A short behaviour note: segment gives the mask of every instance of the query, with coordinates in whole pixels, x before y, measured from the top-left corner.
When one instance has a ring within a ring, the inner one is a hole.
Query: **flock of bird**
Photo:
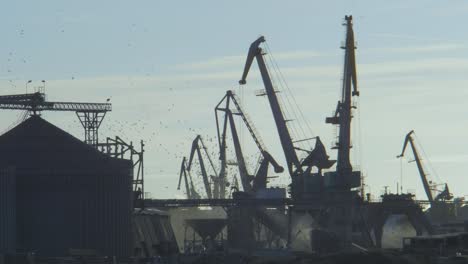
[[[145,156],[146,164],[151,164],[146,171],[146,177],[150,177],[157,178],[159,174],[169,174],[174,175],[174,182],[178,181],[178,177],[180,162],[184,156],[188,158],[192,142],[196,135],[203,134],[203,139],[207,147],[207,153],[203,153],[203,158],[209,175],[217,175],[219,172],[219,148],[218,139],[214,130],[209,136],[207,129],[194,124],[189,120],[179,118],[173,121],[153,120],[158,117],[165,115],[153,115],[146,113],[140,113],[135,109],[136,113],[132,119],[119,118],[115,118],[112,112],[105,117],[99,130],[99,136],[100,142],[104,142],[106,137],[113,137],[118,136],[127,142],[133,141],[135,145],[142,139],[145,144]],[[73,115],[62,113],[54,113],[52,117],[57,125],[78,138],[84,138],[84,131],[78,119]],[[204,194],[200,165],[196,157],[193,163],[192,174],[193,180],[200,194]],[[257,168],[258,157],[258,153],[248,155],[244,153],[245,157],[250,173],[254,173],[253,169]],[[227,178],[234,182],[236,177],[238,177],[238,168],[235,166],[228,166],[227,171]],[[175,111],[176,105],[170,102],[158,107],[167,111],[167,115]],[[228,146],[227,151],[228,159],[230,163],[235,163],[236,157],[233,147]],[[214,171],[209,164],[207,154],[216,165]],[[228,133],[227,138],[227,142],[233,142]],[[49,113],[44,113],[46,119],[48,119]],[[164,188],[168,188],[169,185],[165,183]],[[59,119],[55,119],[57,115],[61,115]],[[175,89],[169,88],[171,92]],[[179,139],[172,140],[175,137]]]
[[[154,120],[158,117],[171,114],[176,117],[178,105],[160,99],[159,104],[159,111],[164,112],[157,115],[136,113],[136,117],[124,118],[114,118],[112,113],[106,116],[99,130],[99,136],[100,142],[104,142],[106,137],[118,136],[127,142],[134,141],[134,143],[144,140],[146,148],[147,163],[154,163],[146,173],[151,177],[157,178],[157,174],[166,173],[173,174],[176,182],[180,163],[183,157],[188,155],[194,137],[198,134],[204,134],[203,138],[207,146],[210,157],[215,162],[216,170],[219,170],[219,149],[217,137],[212,133],[208,132],[206,127],[199,126],[181,117],[168,121]],[[27,57],[13,51],[9,51],[3,69],[7,76],[8,84],[12,90],[19,91],[14,93],[22,93],[27,91],[27,82],[22,78],[13,74],[15,68],[19,68],[21,64],[28,63]],[[47,119],[50,117],[57,125],[78,138],[84,138],[84,131],[79,121],[74,115],[63,113],[44,113],[43,117]],[[198,162],[195,158],[193,171],[199,171],[194,174],[194,180],[197,186],[202,186],[202,181]],[[245,155],[249,168],[256,168],[257,154]],[[235,178],[238,173],[236,166],[229,166],[228,171],[228,178]],[[235,160],[235,154],[233,148],[228,148],[229,160]],[[18,29],[19,37],[25,37],[25,29]],[[24,113],[20,113],[17,120],[24,119]],[[172,87],[167,90],[172,93],[177,91]],[[209,175],[216,175],[218,171],[210,171]],[[65,29],[59,29],[59,33],[65,33]],[[74,81],[76,76],[71,76],[69,80]],[[186,130],[185,136],[179,136]],[[133,30],[136,25],[131,25]],[[174,136],[178,139],[173,141]],[[135,109],[134,113],[139,111]],[[208,163],[205,156],[206,164]]]

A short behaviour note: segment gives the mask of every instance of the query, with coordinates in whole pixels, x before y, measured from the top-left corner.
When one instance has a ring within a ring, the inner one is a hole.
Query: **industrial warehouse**
[[[269,56],[270,51],[263,35],[247,45],[244,69],[239,69],[239,85],[243,86],[258,73],[264,87],[254,95],[267,98],[271,115],[267,117],[274,123],[276,131],[257,130],[242,103],[243,98],[231,89],[219,94],[220,101],[214,107],[216,130],[213,134],[218,148],[212,150],[202,135],[194,133],[189,154],[183,156],[178,172],[172,179],[187,197],[168,199],[146,195],[144,155],[149,150],[142,139],[137,145],[118,137],[103,136],[98,132],[107,114],[113,110],[109,99],[104,103],[48,101],[44,85],[31,93],[0,95],[0,109],[24,111],[25,115],[19,123],[0,136],[0,255],[0,263],[110,263],[114,264],[137,263],[358,263],[468,263],[468,208],[463,198],[450,193],[452,182],[440,182],[430,176],[423,162],[427,160],[413,129],[403,139],[399,159],[410,156],[420,177],[427,199],[418,200],[412,192],[404,192],[401,181],[394,192],[387,188],[381,195],[368,191],[363,173],[352,163],[355,114],[359,107],[355,99],[366,95],[366,91],[358,88],[359,67],[352,15],[344,17],[345,37],[341,47],[344,52],[340,97],[336,106],[319,110],[335,112],[322,121],[337,128],[336,141],[331,148],[337,152],[336,158],[317,135],[307,135],[300,139],[293,136],[293,126],[282,95],[286,85],[278,66]],[[84,139],[79,139],[47,120],[42,114],[50,111],[75,113],[84,131]],[[398,238],[398,247],[385,247],[384,227],[396,215],[404,216],[413,228]],[[261,137],[273,133],[286,162],[272,151]],[[246,137],[259,154],[252,167],[245,146]],[[281,172],[288,176],[288,186],[277,186],[271,183]],[[303,147],[304,142],[313,148]]]

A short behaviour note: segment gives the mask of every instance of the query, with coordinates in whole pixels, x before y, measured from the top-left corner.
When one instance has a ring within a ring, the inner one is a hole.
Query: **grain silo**
[[[99,255],[114,256],[130,256],[132,247],[131,226],[132,201],[131,188],[133,175],[131,161],[112,158],[104,154],[37,116],[33,116],[0,137],[0,166],[5,167],[13,167],[16,180],[16,248],[28,251],[35,251],[38,256],[66,256],[70,249],[84,249],[95,250]]]

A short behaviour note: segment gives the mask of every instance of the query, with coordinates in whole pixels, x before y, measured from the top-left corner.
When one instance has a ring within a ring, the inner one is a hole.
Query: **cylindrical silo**
[[[99,255],[127,257],[131,255],[132,241],[131,236],[132,190],[132,161],[109,157],[37,116],[33,116],[0,137],[0,161],[15,167],[16,183],[16,208],[17,228],[16,247],[28,251],[35,251],[38,256],[65,256],[69,254],[70,249],[82,249],[94,251]]]

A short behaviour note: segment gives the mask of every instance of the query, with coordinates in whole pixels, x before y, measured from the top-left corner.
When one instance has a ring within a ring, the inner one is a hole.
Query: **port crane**
[[[200,167],[202,177],[205,189],[208,199],[219,198],[219,193],[220,188],[219,184],[218,175],[211,175],[211,179],[213,182],[213,189],[211,186],[210,176],[209,178],[203,157],[202,153],[202,149],[207,157],[212,171],[216,173],[216,170],[214,165],[201,136],[202,135],[197,135],[193,141],[192,144],[189,160],[186,168],[188,172],[191,170],[193,161],[196,153],[198,162]]]
[[[263,56],[266,54],[260,46],[261,43],[265,42],[265,38],[261,36],[250,45],[243,73],[239,84],[242,85],[246,84],[246,79],[254,59],[256,59],[258,65],[265,89],[265,94],[267,95],[280,140],[283,151],[285,155],[288,171],[292,179],[291,192],[293,199],[300,199],[303,195],[303,186],[304,179],[310,170],[310,164],[315,164],[310,160],[317,157],[327,162],[315,163],[321,165],[319,170],[333,166],[334,162],[329,160],[327,154],[323,152],[321,153],[309,151],[309,155],[308,164],[304,164],[298,157],[296,151],[301,149],[296,148],[289,132],[286,121],[276,94],[277,92],[274,87],[265,61]],[[321,140],[316,137],[317,142]]]
[[[293,200],[311,200],[319,204],[328,203],[327,211],[318,209],[315,213],[322,225],[337,235],[343,246],[352,244],[351,231],[354,225],[359,228],[368,241],[370,237],[365,224],[360,215],[360,209],[355,201],[359,200],[358,193],[352,189],[361,186],[361,176],[359,171],[354,171],[349,160],[351,145],[351,97],[359,95],[356,76],[354,36],[352,26],[352,16],[345,16],[346,38],[342,98],[339,103],[334,117],[325,121],[339,126],[340,132],[337,147],[339,164],[336,171],[326,172],[322,175],[322,169],[330,169],[338,161],[330,160],[320,140],[317,136],[314,150],[306,150],[307,156],[303,159],[299,159],[297,150],[302,150],[293,145],[300,140],[293,141],[289,132],[287,122],[284,116],[276,94],[278,92],[274,86],[264,59],[265,52],[258,46],[266,40],[262,36],[251,44],[246,61],[240,84],[245,84],[248,73],[254,59],[256,59],[265,89],[265,93],[268,99],[286,160],[289,173],[291,177],[291,196]],[[315,164],[319,173],[312,173],[311,168]]]
[[[450,193],[447,182],[445,183],[444,188],[441,192],[436,189],[437,185],[433,182],[428,179],[428,174],[425,172],[419,152],[416,146],[415,141],[413,135],[415,135],[414,130],[411,130],[406,136],[401,154],[396,157],[401,159],[404,155],[409,142],[414,156],[414,161],[416,163],[421,180],[426,194],[431,205],[435,205],[433,203],[447,200],[451,200],[454,196]],[[434,196],[432,191],[434,190],[439,192],[434,198]]]
[[[220,148],[220,157],[221,163],[226,165],[226,147],[227,125],[229,123],[238,165],[241,182],[244,191],[248,193],[254,192],[260,189],[266,188],[267,184],[267,178],[268,170],[270,163],[274,168],[275,172],[280,173],[284,171],[284,167],[280,166],[267,150],[257,132],[246,112],[242,108],[239,99],[233,91],[228,90],[225,95],[215,107],[215,113],[217,128],[218,141]],[[235,115],[241,117],[251,136],[261,154],[261,161],[255,176],[252,175],[248,172],[235,123],[234,118]],[[218,113],[224,113],[224,117],[221,121]],[[225,173],[225,168],[221,170]],[[234,107],[231,109],[232,104]]]
[[[179,178],[177,190],[180,190],[182,178],[184,179],[184,181],[187,197],[189,199],[201,199],[201,197],[196,191],[194,187],[193,181],[189,171],[187,170],[186,157],[183,157],[183,159],[181,165],[180,173]]]
[[[46,96],[44,91],[39,90],[39,91],[32,93],[8,95],[0,96],[0,109],[25,110],[34,115],[38,115],[43,111],[70,111],[75,112],[81,123],[85,131],[85,143],[96,147],[99,141],[98,136],[98,130],[107,112],[112,111],[112,105],[108,103],[59,102],[47,101]]]
[[[355,45],[352,16],[345,16],[346,38],[345,45],[340,48],[345,50],[342,88],[341,99],[337,104],[335,115],[331,117],[327,117],[325,121],[330,124],[337,125],[339,129],[339,134],[337,143],[333,148],[338,150],[336,172],[337,181],[333,184],[336,188],[348,190],[360,186],[360,171],[354,171],[350,161],[351,139],[351,132],[352,110],[357,107],[352,105],[352,97],[359,96],[357,81],[355,53]]]

